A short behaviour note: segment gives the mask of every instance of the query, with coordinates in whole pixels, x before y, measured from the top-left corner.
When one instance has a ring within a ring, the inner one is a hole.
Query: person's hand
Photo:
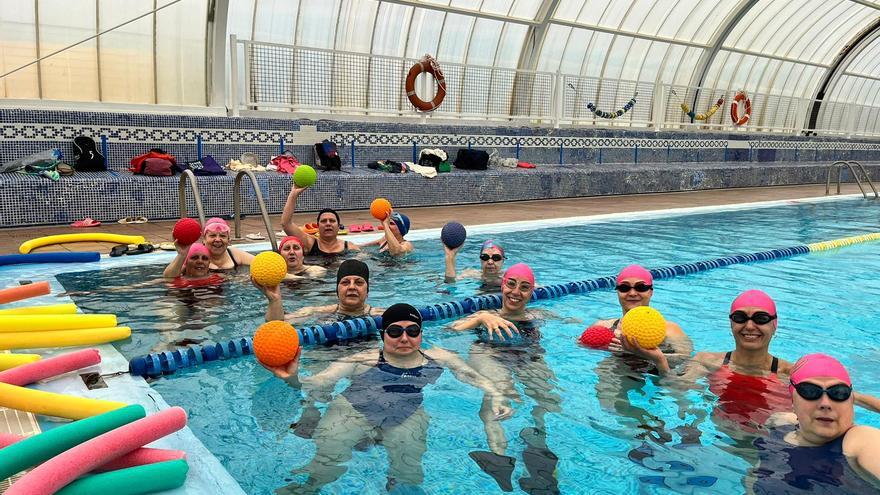
[[[665,355],[663,353],[659,348],[650,349],[646,349],[642,347],[635,338],[628,337],[624,337],[620,342],[624,350],[649,361],[653,362],[658,368],[660,370],[664,372],[669,370],[668,362]]]
[[[178,254],[178,255],[185,256],[188,254],[189,249],[191,245],[184,245],[180,243],[175,238],[174,243],[174,245]]]
[[[388,232],[390,227],[391,220],[391,216],[394,210],[390,210],[388,214],[381,222],[382,223],[384,227],[384,231]]]
[[[625,352],[620,337],[614,336],[611,341],[607,347],[608,351],[615,353],[620,353]]]
[[[489,313],[486,313],[480,317],[480,321],[487,330],[489,334],[489,340],[492,340],[493,335],[497,335],[498,340],[505,341],[503,334],[506,333],[508,337],[513,338],[514,333],[519,334],[519,330],[515,324],[497,315]]]
[[[281,299],[280,284],[273,287],[268,287],[263,285],[259,283],[252,277],[250,277],[251,283],[263,293],[266,298],[270,301],[280,301]]]
[[[299,195],[309,187],[310,186],[301,187],[297,186],[294,182],[291,188],[291,194],[297,196]]]
[[[507,401],[503,399],[500,395],[497,395],[492,398],[491,403],[492,410],[495,415],[494,418],[497,420],[504,420],[509,418],[513,414],[513,410]]]
[[[301,352],[302,354],[302,347],[300,347],[294,357],[290,362],[280,366],[269,366],[258,360],[261,366],[262,366],[269,371],[275,376],[282,379],[287,379],[293,376],[297,376],[299,367]]]
[[[443,244],[445,255],[448,258],[454,258],[457,256],[459,249],[460,251],[461,246],[460,246],[456,248],[450,248],[444,244]]]

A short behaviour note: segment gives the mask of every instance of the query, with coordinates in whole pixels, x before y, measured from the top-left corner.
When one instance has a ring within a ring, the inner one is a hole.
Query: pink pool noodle
[[[183,451],[142,447],[107,463],[98,466],[93,472],[102,472],[111,471],[143,465],[173,460],[185,459],[187,454]],[[9,433],[0,433],[0,449],[6,447],[27,437]]]
[[[0,372],[0,382],[20,386],[25,386],[32,383],[100,363],[101,359],[98,349],[85,349],[26,364]]]
[[[33,469],[16,482],[6,491],[6,495],[51,495],[84,474],[121,457],[127,453],[181,429],[186,425],[186,413],[181,407],[173,407],[110,431],[76,446],[56,456]]]

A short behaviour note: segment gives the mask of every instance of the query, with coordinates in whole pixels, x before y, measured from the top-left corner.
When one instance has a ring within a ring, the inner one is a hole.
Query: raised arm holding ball
[[[378,246],[380,253],[386,252],[393,256],[399,256],[413,251],[414,247],[412,243],[404,239],[404,237],[410,229],[410,219],[406,215],[392,210],[390,202],[382,198],[377,198],[371,205],[371,214],[376,218],[381,221],[384,228],[384,237],[363,245],[366,246]]]
[[[297,200],[301,193],[315,182],[311,177],[300,177],[298,181],[295,174],[294,183],[283,209],[281,220],[283,230],[287,235],[296,237],[300,240],[307,255],[341,255],[353,250],[360,250],[359,246],[353,243],[339,239],[338,235],[341,221],[339,214],[334,210],[329,208],[323,210],[317,214],[318,232],[317,237],[306,234],[295,222],[293,216]],[[297,168],[297,173],[303,166]]]

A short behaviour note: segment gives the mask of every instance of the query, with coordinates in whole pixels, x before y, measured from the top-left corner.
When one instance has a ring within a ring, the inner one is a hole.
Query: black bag
[[[457,168],[468,170],[488,170],[489,155],[486,151],[469,149],[459,149],[453,165]]]
[[[441,152],[442,156],[437,154],[431,150],[422,150],[419,155],[419,160],[418,165],[435,168],[438,169],[441,163],[447,160],[447,154],[441,150],[436,150]]]
[[[316,162],[320,162],[320,168],[325,171],[332,170],[341,170],[341,159],[338,154],[337,144],[325,139],[323,142],[314,144]]]
[[[106,170],[105,162],[105,158],[97,149],[96,143],[92,138],[84,136],[79,136],[74,139],[74,168],[78,171],[101,171]]]

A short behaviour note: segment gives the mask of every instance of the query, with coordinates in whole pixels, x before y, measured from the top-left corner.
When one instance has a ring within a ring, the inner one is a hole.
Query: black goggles
[[[481,253],[479,257],[481,261],[487,261],[491,259],[496,262],[501,262],[504,258],[502,255],[498,254],[494,254],[490,256],[489,254],[485,253]]]
[[[419,336],[422,331],[421,327],[417,324],[413,324],[408,326],[404,328],[402,325],[392,324],[387,327],[384,332],[388,337],[393,338],[400,338],[406,331],[407,336],[411,338],[415,338]]]
[[[770,315],[769,313],[761,311],[757,312],[750,316],[743,311],[735,311],[729,315],[729,319],[735,323],[740,324],[744,324],[750,320],[759,325],[767,324],[776,319],[778,315]]]
[[[823,394],[827,394],[830,400],[837,402],[842,402],[848,400],[852,393],[852,387],[845,384],[836,384],[826,389],[816,384],[808,382],[803,382],[796,384],[791,383],[797,393],[804,399],[810,401],[815,401],[820,399]]]
[[[637,284],[631,285],[627,283],[618,284],[616,287],[616,290],[621,293],[626,293],[633,289],[640,293],[648,292],[653,289],[653,285],[647,284],[642,282],[638,282]]]

